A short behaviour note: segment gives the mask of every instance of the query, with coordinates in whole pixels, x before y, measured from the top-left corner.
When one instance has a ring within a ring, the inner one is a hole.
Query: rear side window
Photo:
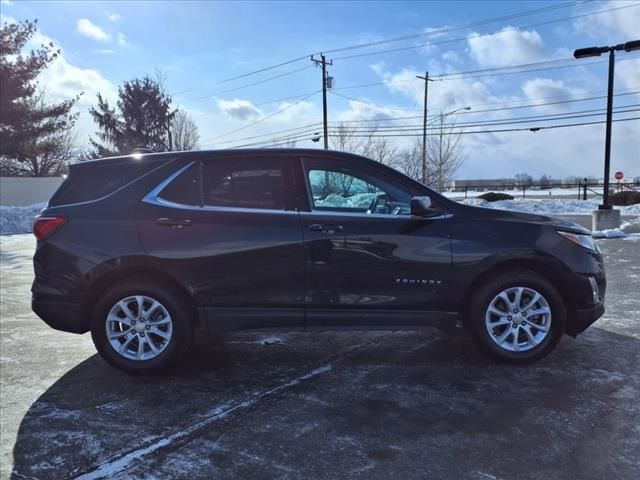
[[[199,172],[200,164],[197,162],[191,165],[163,189],[159,195],[159,198],[174,203],[183,205],[196,206],[200,206],[200,177]]]
[[[202,170],[203,188],[203,206],[229,207],[285,210],[285,191],[283,177],[283,160],[276,158],[264,158],[260,159],[244,158],[231,158],[203,162]]]
[[[70,174],[49,201],[49,206],[64,205],[95,200],[110,194],[159,166],[159,162],[137,162],[135,163],[124,163],[105,165],[90,165],[71,168]]]

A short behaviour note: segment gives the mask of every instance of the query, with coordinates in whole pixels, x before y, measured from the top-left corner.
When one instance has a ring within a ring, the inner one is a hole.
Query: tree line
[[[132,79],[119,86],[115,105],[98,93],[96,104],[88,109],[97,127],[97,132],[89,139],[89,146],[84,147],[79,144],[76,125],[79,115],[76,108],[83,92],[79,92],[75,97],[58,103],[49,101],[45,87],[40,86],[38,78],[61,53],[51,42],[25,53],[25,48],[37,31],[37,21],[27,20],[11,24],[4,23],[0,28],[0,78],[2,87],[0,91],[0,176],[60,176],[67,171],[69,163],[80,160],[132,153],[133,149],[142,147],[158,152],[198,149],[199,139],[198,128],[189,114],[172,106],[172,98],[164,88],[164,79],[161,74]]]

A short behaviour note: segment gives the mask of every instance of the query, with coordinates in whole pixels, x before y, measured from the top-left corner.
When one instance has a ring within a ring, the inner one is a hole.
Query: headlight
[[[584,235],[571,233],[562,231],[557,232],[568,240],[586,249],[596,252],[600,251],[599,250],[594,241],[591,235]]]

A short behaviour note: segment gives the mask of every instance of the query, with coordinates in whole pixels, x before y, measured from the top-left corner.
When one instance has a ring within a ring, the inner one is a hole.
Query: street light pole
[[[605,143],[604,176],[604,182],[603,203],[597,208],[600,210],[613,210],[609,202],[609,187],[610,165],[611,150],[612,124],[613,92],[614,82],[615,55],[615,51],[623,51],[628,52],[636,50],[640,50],[640,40],[636,40],[612,46],[582,48],[574,51],[574,57],[577,59],[603,55],[601,54],[609,52],[608,85],[606,122]]]
[[[610,165],[611,149],[612,127],[612,111],[613,101],[614,79],[615,55],[615,50],[610,48],[609,55],[608,90],[607,99],[606,125],[605,140],[604,178],[603,204],[599,206],[599,209],[606,210],[613,209],[609,202],[609,185]]]

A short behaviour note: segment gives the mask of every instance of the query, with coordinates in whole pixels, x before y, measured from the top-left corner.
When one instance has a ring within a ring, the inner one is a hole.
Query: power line
[[[264,143],[268,143],[274,140],[272,136],[283,136],[281,138],[289,138],[290,137],[281,135],[286,134],[294,135],[301,134],[300,130],[305,130],[309,127],[309,133],[316,134],[318,129],[322,124],[318,122],[297,127],[289,128],[258,135],[220,142],[218,144],[222,145],[232,143],[245,142],[259,138],[270,137],[263,141],[250,144],[257,145]],[[481,110],[477,110],[460,112],[459,115],[476,114],[490,112],[546,106],[594,100],[606,98],[606,96],[594,96],[589,97],[542,103],[538,103],[508,107],[504,107]],[[401,117],[390,117],[382,119],[373,119],[347,120],[339,122],[331,122],[330,129],[342,124],[365,123],[387,121],[407,120],[423,118],[421,116],[405,116]],[[640,91],[633,91],[631,92],[615,94],[616,97],[621,96],[634,95],[640,92]],[[556,97],[542,97],[535,100],[543,100],[546,98],[567,98],[555,96]],[[433,120],[441,115],[433,115],[428,117]],[[584,110],[572,113],[588,112],[593,110]],[[493,104],[477,104],[476,106],[489,105]],[[547,114],[550,115],[563,115],[561,114]],[[530,118],[528,117],[514,117],[517,118]],[[618,108],[623,108],[628,106],[623,106]],[[240,146],[235,146],[232,148],[237,148]],[[621,91],[628,90],[623,88]]]
[[[551,121],[600,116],[606,114],[606,109],[592,109],[568,114],[552,114],[509,118],[481,120],[470,122],[451,123],[446,124],[452,128],[469,128],[481,126],[488,126],[506,125],[533,122]],[[398,125],[363,127],[353,127],[348,131],[355,133],[365,133],[415,131],[422,131],[423,126],[416,124],[414,125]],[[640,104],[632,104],[617,108],[615,113],[619,114],[640,111],[638,108]],[[428,130],[438,130],[441,126],[427,127]],[[332,126],[333,129],[340,128]]]
[[[292,75],[312,68],[312,66],[306,66],[301,68],[283,73],[272,77],[230,89],[225,90],[199,97],[185,100],[186,101],[195,101],[237,91],[243,89],[268,82],[277,79]]]
[[[600,110],[600,113],[579,115],[556,115],[552,118],[539,118],[547,116],[520,117],[513,119],[480,121],[475,123],[471,122],[467,124],[457,124],[451,127],[471,128],[514,125],[529,123],[547,122],[599,116],[606,114]],[[422,125],[409,126],[387,127],[353,130],[349,130],[349,136],[358,138],[389,137],[401,137],[405,136],[412,137],[422,136]],[[230,148],[241,148],[253,146],[269,145],[282,139],[286,144],[292,141],[307,140],[317,137],[318,133],[312,130],[285,136],[266,139],[261,141],[237,145]],[[337,137],[345,134],[337,127],[331,126],[329,137]],[[427,135],[439,135],[442,128],[441,126],[428,127],[428,132],[439,132],[437,133],[427,133]],[[615,112],[617,114],[640,112],[639,108],[626,108],[628,109]],[[468,131],[456,129],[453,133],[476,133],[478,130]],[[542,127],[527,127],[527,129],[539,129],[552,127],[555,125],[549,125]],[[640,106],[640,105],[632,105],[628,107]],[[596,110],[588,110],[585,112],[591,112]]]
[[[505,16],[492,18],[470,23],[455,27],[451,27],[399,37],[356,45],[327,50],[323,53],[330,53],[357,49],[421,37],[428,36],[439,35],[483,25],[502,22],[516,18],[543,13],[549,11],[566,8],[583,3],[583,1],[574,1],[562,4],[536,9],[519,12]],[[294,58],[279,63],[242,74],[216,81],[212,84],[218,85],[258,74],[307,59],[311,54],[306,55]],[[172,96],[180,95],[203,89],[208,87],[208,85],[195,87],[172,93]],[[622,8],[628,8],[635,5],[589,13],[581,16],[593,15]],[[277,76],[265,81],[269,81],[281,77]],[[409,48],[417,48],[420,46],[413,46]],[[374,52],[375,55],[380,52]]]
[[[535,131],[560,128],[581,126],[605,124],[605,121],[595,121],[593,122],[585,122],[581,123],[565,124],[546,126],[526,127],[506,129],[482,130],[450,132],[443,132],[442,135],[460,135],[484,133],[499,133],[521,131]],[[370,135],[364,134],[353,135],[353,137],[365,138],[378,137],[415,137],[422,136],[422,133],[408,133],[406,134],[374,134]],[[618,119],[614,119],[613,122],[623,122],[640,120],[640,117],[632,117],[634,118]],[[426,135],[439,135],[439,133],[429,133]],[[330,137],[336,137],[336,134],[330,134]]]
[[[518,109],[523,109],[555,105],[602,99],[606,98],[606,94],[605,96],[597,96],[550,102],[537,103],[507,107],[501,107],[489,109],[465,111],[458,114],[462,115],[470,115],[498,111]],[[383,121],[403,120],[423,118],[421,116],[403,116],[401,117],[389,117],[382,119]],[[380,122],[381,119],[358,119],[360,120],[345,120],[339,123],[355,123]],[[636,91],[615,94],[614,97],[639,94],[640,90]],[[478,104],[474,106],[490,105],[492,104]],[[435,118],[440,115],[434,115],[428,118]],[[363,101],[357,100],[363,103],[368,103]],[[331,92],[335,95],[339,95],[334,92]],[[555,97],[546,97],[550,99]],[[370,104],[375,106],[375,104]]]
[[[593,12],[547,21],[507,28],[493,34],[485,33],[472,34],[465,37],[461,37],[433,42],[429,42],[421,44],[394,48],[395,49],[380,50],[358,54],[334,57],[334,60],[342,60],[392,53],[430,46],[446,44],[461,41],[465,41],[471,38],[477,38],[488,35],[493,35],[516,31],[523,29],[536,27],[573,20],[586,17],[623,9],[630,8],[640,5],[639,3],[627,5],[610,9],[605,9]],[[438,32],[429,32],[433,34]]]
[[[294,103],[289,105],[284,108],[262,118],[256,121],[238,128],[208,139],[203,140],[202,144],[227,136],[255,125],[274,117],[284,112],[306,100],[321,91],[318,90]]]
[[[316,122],[314,123],[308,124],[300,127],[296,127],[268,133],[232,140],[228,140],[221,142],[217,142],[217,144],[222,145],[231,143],[235,143],[243,141],[252,140],[259,138],[265,137],[269,137],[273,135],[279,135],[285,133],[291,132],[291,134],[295,134],[293,132],[300,133],[296,131],[303,130],[312,128],[317,131],[319,127],[323,126],[321,122]]]
[[[571,65],[550,67],[546,68],[538,68],[526,69],[514,72],[507,72],[488,74],[463,76],[452,78],[457,73],[450,73],[447,77],[438,79],[440,81],[480,78],[513,74],[527,73],[565,68],[576,68],[591,65],[604,63],[608,60],[596,60],[596,61],[576,63]],[[334,90],[344,90],[394,84],[414,82],[415,78],[407,78],[409,79],[395,80],[389,80],[362,84],[350,85],[335,88]],[[626,57],[618,60],[618,62],[636,59],[639,56],[626,56]],[[513,67],[504,67],[505,69],[516,68],[515,66]]]
[[[440,29],[397,37],[370,42],[344,47],[327,50],[323,53],[336,53],[375,46],[418,38],[427,36],[440,35],[456,31],[469,29],[475,27],[493,23],[498,23],[525,16],[533,15],[550,11],[562,8],[567,8],[584,2],[576,1],[520,12],[500,17],[496,17],[469,23],[455,27],[448,27]]]

